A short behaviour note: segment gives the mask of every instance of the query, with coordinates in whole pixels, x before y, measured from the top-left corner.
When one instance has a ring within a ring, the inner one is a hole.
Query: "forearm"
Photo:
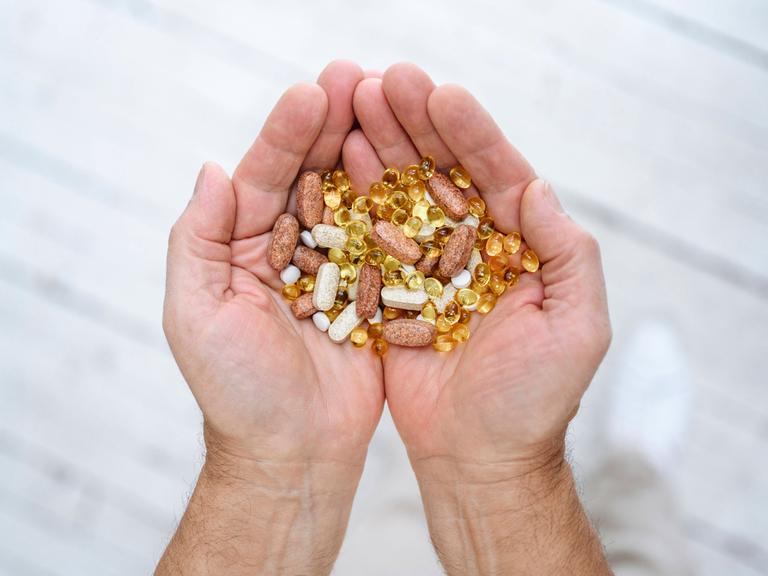
[[[225,576],[264,574],[291,574],[318,575],[330,572],[342,542],[363,462],[274,463],[214,458],[209,456],[202,469],[186,512],[155,572],[156,576],[215,574]]]
[[[442,458],[414,461],[433,543],[440,559],[448,574],[454,576],[469,574],[496,575],[610,575],[601,544],[579,501],[570,468],[561,456],[522,472],[519,465],[494,465],[471,463],[460,463]]]

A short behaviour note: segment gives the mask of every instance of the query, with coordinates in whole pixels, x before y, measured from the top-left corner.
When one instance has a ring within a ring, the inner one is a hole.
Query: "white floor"
[[[599,400],[611,383],[616,357],[634,326],[648,315],[665,318],[681,333],[697,383],[693,426],[683,462],[685,529],[701,575],[768,574],[768,61],[768,4],[759,0],[590,0],[391,2],[213,3],[200,0],[0,0],[0,353],[0,573],[11,575],[149,574],[182,510],[200,460],[200,416],[165,346],[160,324],[166,232],[188,198],[200,162],[213,158],[232,170],[281,91],[292,82],[311,79],[331,58],[346,57],[378,70],[404,58],[418,62],[440,82],[461,81],[477,94],[539,170],[557,185],[570,212],[596,233],[602,243],[616,336],[613,350],[587,398],[574,453],[589,459],[588,431],[599,422]],[[416,487],[394,429],[386,416],[375,438],[336,574],[439,574],[422,521]]]

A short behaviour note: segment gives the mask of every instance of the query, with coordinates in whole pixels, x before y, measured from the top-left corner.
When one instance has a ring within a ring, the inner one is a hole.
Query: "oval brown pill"
[[[334,216],[333,210],[332,210],[327,206],[324,205],[321,223],[328,225],[335,225]]]
[[[287,212],[278,217],[274,225],[267,252],[267,258],[268,262],[273,269],[280,271],[284,269],[290,262],[297,244],[299,236],[299,224],[296,218]]]
[[[395,225],[387,221],[379,220],[374,226],[370,235],[373,240],[381,249],[401,262],[407,264],[415,264],[422,256],[419,246],[415,241],[409,238]]]
[[[428,182],[429,192],[432,198],[435,202],[444,212],[448,216],[454,220],[463,220],[467,215],[469,211],[469,203],[461,190],[453,183],[449,177],[443,174],[435,172]]]
[[[291,303],[291,309],[294,315],[298,319],[304,319],[311,316],[318,311],[313,302],[313,297],[312,293],[305,293]]]
[[[356,299],[357,309],[357,314],[361,317],[369,319],[373,317],[378,310],[382,280],[380,267],[365,263],[361,268],[357,285]]]
[[[444,247],[438,266],[438,271],[440,275],[448,278],[452,278],[463,270],[468,262],[472,252],[476,238],[476,229],[468,225],[459,225],[453,231]]]
[[[391,344],[408,347],[418,347],[425,346],[431,343],[434,338],[436,331],[435,326],[430,323],[414,319],[398,319],[387,322],[383,327],[383,336],[384,340]]]
[[[322,181],[320,175],[315,172],[309,171],[305,171],[299,177],[296,190],[297,217],[302,226],[310,229],[315,225],[322,221],[324,209],[325,208],[322,190]]]
[[[293,264],[299,268],[304,274],[316,275],[318,270],[321,265],[329,261],[327,257],[321,253],[308,247],[299,245],[294,250],[292,260]]]
[[[441,257],[437,256],[423,256],[415,265],[415,269],[425,274],[425,276],[431,276],[435,270]]]

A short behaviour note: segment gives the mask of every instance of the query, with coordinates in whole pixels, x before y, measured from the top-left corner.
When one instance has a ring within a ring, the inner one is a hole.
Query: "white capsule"
[[[378,323],[382,323],[383,321],[383,314],[381,308],[377,308],[377,310],[373,318],[369,320],[370,325],[371,324]]]
[[[447,215],[445,215],[444,220],[444,225],[448,227],[454,228],[460,224],[461,223],[455,220],[454,220]]]
[[[328,330],[329,338],[336,343],[341,343],[348,337],[352,330],[361,324],[364,319],[356,314],[356,302],[350,302],[331,324]]]
[[[455,276],[451,278],[451,283],[455,288],[459,289],[468,287],[471,283],[472,277],[468,270],[465,269]]]
[[[303,244],[308,247],[312,249],[317,248],[317,243],[314,239],[311,232],[309,230],[305,230],[300,233],[300,239]]]
[[[470,275],[474,270],[476,265],[483,262],[482,255],[479,249],[473,248],[472,253],[471,251],[470,257],[466,266],[466,270],[470,271]]]
[[[347,237],[345,230],[341,227],[323,224],[317,224],[312,229],[312,236],[318,246],[325,248],[335,248],[344,249],[346,245]]]
[[[475,216],[471,214],[468,214],[461,222],[461,224],[463,224],[471,226],[477,228],[479,224],[479,219]]]
[[[436,308],[438,312],[442,313],[449,302],[453,300],[457,290],[451,283],[445,285],[442,293],[440,297],[431,297],[432,302],[434,303]]]
[[[414,272],[416,270],[415,266],[411,264],[401,263],[401,267],[407,276]]]
[[[327,315],[323,311],[319,311],[312,315],[312,319],[314,324],[320,331],[325,332],[329,329],[331,322]]]
[[[384,286],[381,291],[381,300],[384,305],[396,308],[408,310],[421,310],[422,306],[428,299],[428,295],[423,289],[413,290],[399,286]]]
[[[288,284],[292,284],[296,282],[301,276],[301,272],[299,268],[293,265],[289,265],[284,269],[280,273],[280,278],[283,283]]]
[[[313,292],[313,304],[318,310],[325,311],[330,310],[334,304],[340,280],[340,271],[339,266],[332,262],[328,262],[321,265],[316,276],[315,285]]]
[[[424,224],[417,235],[413,238],[418,242],[424,242],[428,240],[433,236],[435,232],[435,228],[430,224]]]

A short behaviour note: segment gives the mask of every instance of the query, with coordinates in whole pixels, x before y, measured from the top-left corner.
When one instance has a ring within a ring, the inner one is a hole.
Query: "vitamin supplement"
[[[420,311],[422,307],[428,299],[427,293],[423,289],[415,290],[411,290],[405,287],[393,286],[384,286],[381,291],[381,300],[385,306],[400,309]]]
[[[490,235],[486,241],[485,248],[486,253],[490,256],[495,256],[499,254],[503,251],[503,244],[504,236],[497,232],[495,232]]]
[[[460,308],[457,302],[454,300],[447,303],[445,308],[443,312],[445,319],[448,323],[452,325],[458,322],[461,314]]]
[[[349,336],[352,331],[362,323],[363,319],[356,314],[356,302],[350,302],[331,324],[328,330],[328,334],[331,340],[336,343],[341,343]]]
[[[296,191],[296,199],[297,217],[300,224],[304,227],[310,229],[322,221],[324,205],[323,186],[319,173],[307,171],[301,174],[298,179]]]
[[[475,268],[478,264],[483,262],[481,250],[474,248],[471,254],[468,262],[465,268],[471,273]]]
[[[413,239],[406,237],[404,233],[397,227],[390,222],[379,220],[374,226],[371,232],[371,237],[378,246],[388,254],[402,262],[410,264],[415,264],[421,257],[421,252],[418,245]]]
[[[451,278],[451,283],[455,289],[461,289],[466,288],[470,285],[472,280],[472,276],[468,270],[464,269],[455,276]]]
[[[487,286],[490,280],[490,274],[491,276],[490,267],[485,263],[479,263],[475,268],[473,272],[473,278],[476,283],[482,286]]]
[[[383,284],[387,286],[400,286],[405,284],[405,273],[400,269],[395,270],[391,270],[385,271],[382,277]]]
[[[291,311],[297,319],[304,319],[314,315],[317,311],[313,303],[312,293],[306,293],[295,299],[291,304]]]
[[[350,181],[348,175],[342,170],[335,170],[332,175],[332,181],[336,188],[343,192],[347,191],[350,187]]]
[[[399,182],[400,178],[400,174],[398,168],[387,168],[382,177],[382,181],[384,185],[390,188],[395,188]]]
[[[495,307],[497,299],[496,295],[491,292],[486,292],[480,296],[477,306],[477,311],[482,314],[487,314]]]
[[[330,326],[331,321],[325,312],[319,311],[312,315],[312,319],[315,326],[322,332],[326,332]]]
[[[425,278],[423,285],[425,291],[429,297],[438,298],[442,295],[443,290],[443,286],[440,281],[433,277]]]
[[[404,234],[409,238],[413,238],[420,234],[421,231],[424,226],[421,219],[417,217],[413,216],[412,217],[408,217],[404,224],[402,225]],[[427,225],[427,232],[431,226]],[[407,218],[407,213],[401,209],[405,213]]]
[[[383,331],[383,324],[380,322],[376,322],[374,323],[370,323],[368,327],[367,332],[369,338],[381,338]]]
[[[447,320],[444,314],[441,314],[437,317],[435,325],[438,333],[442,334],[447,333],[451,331],[453,325],[449,322]]]
[[[337,226],[333,226],[325,224],[318,224],[312,228],[312,235],[318,246],[325,248],[332,248],[345,249],[348,238],[344,229]]]
[[[302,292],[312,292],[314,289],[315,281],[315,277],[311,275],[305,275],[300,277],[297,283]]]
[[[378,308],[373,318],[369,319],[370,324],[378,323],[382,323],[383,321],[383,313],[381,309],[382,308]]]
[[[421,289],[424,283],[425,276],[422,272],[418,271],[413,271],[407,276],[406,281],[406,285],[408,289],[412,290],[416,290]]]
[[[341,204],[342,194],[337,188],[333,187],[332,188],[326,189],[323,197],[325,205],[332,210],[336,210]]]
[[[476,237],[476,230],[472,227],[464,225],[460,225],[451,234],[443,249],[438,268],[440,275],[447,277],[452,277],[459,273],[466,265],[471,255]]]
[[[380,357],[384,356],[388,350],[388,344],[383,338],[377,338],[373,340],[371,348],[376,355]]]
[[[332,262],[328,262],[320,266],[317,272],[315,286],[313,293],[313,303],[316,308],[321,311],[327,311],[331,309],[335,302],[340,279],[340,270],[338,265]]]
[[[299,223],[293,215],[285,213],[278,217],[274,225],[267,251],[267,259],[270,266],[277,271],[283,270],[290,262],[298,241],[299,235]]]
[[[301,295],[301,291],[299,287],[295,284],[288,284],[283,286],[281,293],[284,298],[289,301],[293,301]]]
[[[433,347],[436,351],[441,352],[449,352],[453,350],[456,346],[456,342],[451,335],[447,334],[439,334],[433,343]]]
[[[420,271],[426,275],[431,275],[436,269],[438,265],[440,258],[439,256],[423,256],[415,265],[416,269]]]
[[[451,331],[451,336],[453,340],[459,343],[463,343],[468,341],[470,335],[470,331],[469,327],[462,323],[454,325]]]
[[[452,301],[456,293],[456,288],[452,284],[448,284],[444,286],[442,295],[438,298],[432,298],[432,301],[435,305],[438,312],[442,313],[444,310],[448,302]]]
[[[449,172],[450,178],[454,184],[458,187],[462,189],[468,189],[471,185],[471,178],[468,172],[460,165],[451,168]]]
[[[352,220],[352,215],[350,211],[346,207],[342,207],[334,212],[334,221],[336,225],[345,228]]]
[[[426,214],[428,222],[434,227],[438,228],[444,225],[446,217],[444,211],[438,206],[434,205],[429,207]]]
[[[421,160],[418,166],[418,174],[420,179],[424,180],[428,180],[433,177],[436,168],[436,164],[434,159],[430,156],[424,156]]]
[[[301,270],[294,265],[289,265],[280,272],[280,280],[286,284],[292,284],[297,282],[301,276]]]
[[[453,183],[449,177],[439,173],[434,173],[428,182],[428,191],[432,199],[442,210],[446,215],[455,220],[462,220],[469,212],[469,207],[467,199],[459,188]]]
[[[477,304],[479,300],[479,295],[475,292],[468,288],[464,288],[457,291],[455,298],[456,302],[461,306],[466,309],[471,310],[475,309]]]
[[[423,199],[426,191],[426,186],[422,180],[418,180],[412,184],[408,186],[407,192],[409,197],[413,202],[417,202]]]
[[[533,273],[537,271],[539,267],[539,261],[538,257],[533,250],[528,249],[523,252],[521,259],[521,264],[526,271]]]
[[[516,254],[519,250],[522,240],[521,236],[519,232],[513,232],[508,234],[504,237],[503,244],[503,248],[506,253],[511,255]]]
[[[321,265],[328,262],[328,258],[324,255],[317,251],[304,246],[297,246],[293,254],[292,260],[293,264],[301,270],[304,274],[316,275],[318,270]]]
[[[470,214],[462,220],[461,223],[467,225],[477,228],[479,226],[479,222],[480,222],[478,218],[471,214]]]
[[[357,290],[357,312],[361,317],[370,319],[375,315],[378,310],[380,294],[382,286],[381,269],[377,266],[368,264],[364,264],[361,269]]]
[[[509,265],[509,259],[505,252],[497,255],[490,258],[488,262],[491,272],[503,272]]]
[[[310,230],[305,230],[300,233],[300,239],[303,244],[307,247],[313,249],[318,246],[311,234]]]
[[[503,273],[499,272],[492,272],[490,280],[488,286],[489,290],[497,296],[500,296],[507,289],[507,284],[504,279]]]
[[[495,230],[494,222],[492,218],[486,216],[480,220],[477,230],[477,235],[480,240],[487,240]]]
[[[348,285],[354,283],[357,278],[357,270],[355,266],[348,262],[339,266],[340,270],[340,279]]]
[[[354,238],[363,238],[368,231],[369,231],[369,227],[364,220],[354,220],[348,224],[345,229],[348,236]]]
[[[358,326],[352,330],[349,337],[352,344],[356,347],[363,347],[366,343],[368,339],[368,334],[366,329],[360,326]]]
[[[437,319],[437,311],[435,305],[430,300],[422,307],[420,315],[422,319],[433,322]]]
[[[334,225],[333,211],[326,206],[324,206],[323,215],[321,223],[328,225]]]
[[[403,186],[409,187],[420,181],[419,178],[419,165],[410,165],[403,171],[400,177],[400,181]]]
[[[348,257],[345,251],[339,248],[332,248],[328,250],[328,260],[340,266],[348,262]]]
[[[431,343],[435,335],[435,327],[430,323],[414,319],[397,319],[386,323],[383,328],[383,338],[387,343],[407,347],[420,347],[425,346]]]
[[[401,309],[385,306],[382,315],[384,319],[389,320],[393,320],[400,317],[401,313]]]
[[[483,199],[478,196],[474,196],[467,199],[468,203],[468,210],[471,215],[479,219],[485,216],[486,210],[486,205]]]

